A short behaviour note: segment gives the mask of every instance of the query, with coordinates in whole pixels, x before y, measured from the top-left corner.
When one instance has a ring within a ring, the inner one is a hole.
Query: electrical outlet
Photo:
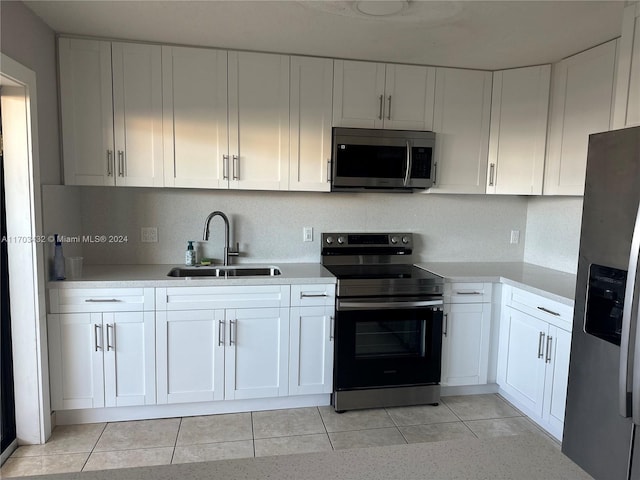
[[[158,243],[158,231],[157,227],[141,227],[141,242],[146,243]]]
[[[303,242],[312,242],[313,240],[313,228],[311,227],[304,227],[303,230]]]
[[[519,230],[511,230],[510,243],[513,244],[519,244],[520,232]]]

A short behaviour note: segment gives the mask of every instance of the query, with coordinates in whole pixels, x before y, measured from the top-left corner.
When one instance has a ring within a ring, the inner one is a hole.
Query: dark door
[[[11,342],[9,290],[8,255],[6,238],[7,234],[4,177],[4,161],[2,153],[2,140],[1,117],[0,118],[0,252],[0,298],[1,302],[0,315],[0,439],[0,452],[4,451],[16,438],[15,412]]]

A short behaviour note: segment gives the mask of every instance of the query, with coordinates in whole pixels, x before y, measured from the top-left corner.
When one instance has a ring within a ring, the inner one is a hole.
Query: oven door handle
[[[338,300],[337,305],[337,310],[347,310],[380,309],[401,309],[421,307],[430,307],[443,305],[443,300],[411,301],[401,301],[379,302],[363,302]]]

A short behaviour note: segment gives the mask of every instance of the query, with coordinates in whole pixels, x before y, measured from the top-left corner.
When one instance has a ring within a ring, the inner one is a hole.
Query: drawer
[[[51,313],[82,313],[87,312],[154,311],[154,288],[100,288],[98,289],[53,289],[49,290],[50,308]]]
[[[492,283],[479,283],[455,282],[453,283],[446,283],[444,287],[444,303],[458,304],[471,303],[490,303],[492,300]]]
[[[335,302],[335,284],[307,284],[303,285],[291,285],[291,306],[332,306]]]
[[[180,287],[156,288],[156,310],[188,310],[211,309],[288,307],[290,299],[290,285],[261,285],[257,286],[225,286],[203,287]]]
[[[511,287],[508,291],[506,300],[506,304],[516,309],[564,329],[571,330],[573,318],[573,308],[540,295],[517,288]]]

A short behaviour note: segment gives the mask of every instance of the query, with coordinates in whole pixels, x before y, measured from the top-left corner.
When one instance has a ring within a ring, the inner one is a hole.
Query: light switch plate
[[[158,243],[158,231],[157,227],[141,227],[141,242],[146,243]]]
[[[313,228],[311,227],[304,227],[303,230],[303,242],[312,242],[313,240]]]
[[[520,232],[519,230],[511,230],[510,243],[513,244],[519,244]]]

